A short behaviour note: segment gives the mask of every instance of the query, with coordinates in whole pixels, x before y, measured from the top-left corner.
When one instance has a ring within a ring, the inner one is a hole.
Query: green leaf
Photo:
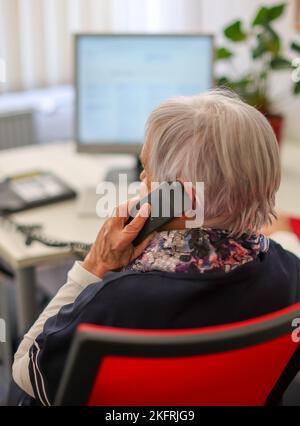
[[[252,25],[253,27],[259,25],[265,25],[268,21],[268,8],[264,7],[261,7],[257,13],[257,14],[252,23]]]
[[[270,40],[267,45],[267,48],[270,53],[272,53],[272,55],[277,56],[279,54],[281,46],[280,39],[278,38],[276,39]]]
[[[281,46],[280,39],[277,34],[271,27],[267,25],[261,33],[257,34],[257,45],[252,50],[252,55],[253,59],[255,59],[261,57],[264,53],[268,52],[272,54],[272,56],[278,56],[280,49]]]
[[[268,51],[263,43],[258,43],[258,45],[252,49],[252,58],[255,59],[259,58],[260,57],[265,53]]]
[[[240,96],[245,97],[245,93],[247,92],[247,88],[251,83],[251,79],[247,76],[243,77],[242,79],[236,80],[230,80],[225,76],[221,76],[217,81],[217,85],[223,87],[225,87],[239,94]]]
[[[280,38],[276,32],[267,24],[264,28],[265,28],[264,32],[262,34],[263,41],[265,44],[267,50],[275,56],[277,56],[279,53],[281,46]]]
[[[272,21],[280,17],[283,13],[285,9],[286,5],[286,3],[285,3],[269,8],[268,13],[268,22]]]
[[[233,54],[230,50],[225,47],[221,47],[216,50],[216,60],[225,60],[230,58],[234,55]]]
[[[299,81],[295,83],[294,88],[294,94],[300,94],[300,81]]]
[[[270,24],[266,24],[264,27],[265,32],[268,34],[270,39],[275,40],[279,40],[280,38],[278,34],[276,32],[271,26]]]
[[[264,6],[259,9],[252,23],[252,26],[263,26],[280,17],[283,13],[287,4],[283,3],[269,8]]]
[[[234,42],[239,42],[245,40],[247,37],[247,35],[243,29],[242,30],[241,21],[239,20],[237,21],[236,21],[224,29],[224,35],[230,40]]]
[[[290,45],[290,48],[298,53],[300,53],[300,45],[294,42],[293,41]]]
[[[222,76],[216,80],[216,84],[218,87],[222,87],[226,86],[224,87],[229,87],[231,84],[229,80],[226,76]]]
[[[270,67],[274,70],[278,70],[291,69],[292,67],[291,62],[283,57],[278,56],[274,58],[273,58],[270,63]]]
[[[233,84],[234,89],[238,91],[239,90],[245,90],[246,87],[251,83],[251,79],[249,77],[245,77],[239,80],[236,80]]]

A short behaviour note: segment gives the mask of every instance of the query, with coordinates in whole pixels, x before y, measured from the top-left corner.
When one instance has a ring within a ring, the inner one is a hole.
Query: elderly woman
[[[273,131],[262,114],[233,95],[217,91],[212,91],[203,95],[170,99],[158,106],[149,117],[141,158],[144,168],[140,178],[149,189],[151,182],[173,181],[205,182],[204,225],[200,228],[186,229],[186,217],[178,217],[136,247],[131,244],[142,228],[150,212],[150,204],[145,204],[132,222],[126,226],[126,218],[117,216],[109,219],[102,228],[90,252],[82,263],[76,261],[68,276],[68,280],[23,339],[15,356],[13,375],[15,382],[28,394],[35,398],[39,404],[48,405],[53,402],[73,335],[78,324],[83,322],[109,326],[150,329],[191,328],[240,321],[281,309],[300,300],[300,259],[258,232],[262,227],[269,224],[273,215],[275,195],[280,183],[280,169],[278,147]]]

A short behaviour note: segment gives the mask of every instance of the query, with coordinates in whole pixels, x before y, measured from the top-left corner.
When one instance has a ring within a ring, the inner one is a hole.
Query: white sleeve
[[[300,258],[300,243],[298,238],[294,233],[286,231],[278,231],[274,233],[270,236],[270,237],[278,243],[285,249],[291,252]]]
[[[33,397],[34,395],[29,376],[29,351],[36,338],[42,331],[45,323],[47,319],[57,314],[60,309],[65,305],[73,303],[79,294],[90,284],[101,281],[98,277],[90,273],[81,266],[81,262],[76,261],[68,274],[67,282],[59,291],[42,313],[34,324],[22,340],[14,357],[14,362],[12,368],[12,374],[14,380],[20,388]]]

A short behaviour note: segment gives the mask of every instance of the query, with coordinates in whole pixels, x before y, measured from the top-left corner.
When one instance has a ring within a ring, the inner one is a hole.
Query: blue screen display
[[[212,38],[208,36],[112,36],[93,36],[83,35],[77,39],[77,78],[78,138],[81,144],[99,144],[104,143],[129,144],[142,143],[146,121],[151,111],[162,101],[173,96],[198,94],[207,90],[212,87],[212,73],[213,53]]]

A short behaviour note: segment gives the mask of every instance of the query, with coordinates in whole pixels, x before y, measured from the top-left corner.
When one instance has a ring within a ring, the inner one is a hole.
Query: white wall
[[[7,68],[7,79],[6,84],[0,84],[0,93],[66,83],[70,82],[72,78],[73,62],[73,52],[72,33],[83,31],[122,31],[126,32],[185,31],[198,30],[201,20],[201,0],[0,0],[0,58],[4,58]]]
[[[112,29],[116,31],[129,31],[152,32],[158,31],[162,32],[179,31],[197,31],[201,22],[201,0],[111,0],[112,10]]]
[[[241,19],[246,22],[250,22],[258,6],[263,4],[268,5],[280,3],[280,0],[201,0],[202,4],[201,30],[207,32],[217,33],[216,42],[222,43],[224,39],[221,35],[224,27],[234,19]],[[300,95],[296,98],[290,95],[291,81],[291,72],[274,73],[272,80],[271,90],[275,103],[275,108],[276,112],[283,112],[286,116],[285,134],[287,138],[300,141]],[[276,24],[276,28],[283,37],[286,52],[290,53],[287,49],[290,40],[294,40],[300,43],[300,32],[295,30],[293,24],[293,0],[287,0],[288,8],[285,14]],[[239,49],[241,56],[241,61],[235,61],[235,66],[239,69],[245,70],[248,66],[248,57],[243,49]],[[296,55],[293,52],[292,57]]]
[[[69,82],[72,75],[72,64],[71,33],[75,31],[140,31],[145,32],[166,31],[199,31],[217,34],[216,41],[222,41],[222,28],[233,19],[244,18],[248,23],[259,4],[270,4],[285,1],[289,3],[288,11],[277,24],[286,44],[292,38],[300,42],[300,32],[293,29],[292,0],[0,0],[0,56],[7,61],[7,83],[0,86],[0,92]],[[278,98],[277,109],[287,115],[286,132],[287,137],[300,140],[300,96],[296,99],[289,96],[291,77],[289,73],[280,74],[276,73],[272,86],[272,93]],[[235,64],[237,69],[244,69],[249,65],[247,53],[242,48],[240,59]]]

